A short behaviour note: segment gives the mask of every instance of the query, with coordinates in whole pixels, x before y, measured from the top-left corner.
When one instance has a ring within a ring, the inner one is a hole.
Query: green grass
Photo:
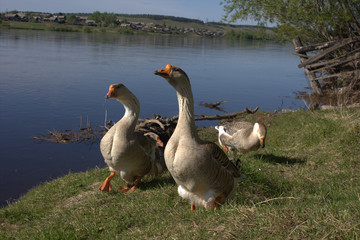
[[[238,185],[235,198],[214,212],[198,208],[191,214],[189,203],[179,197],[175,183],[167,172],[157,177],[145,177],[138,190],[125,195],[117,192],[103,193],[98,191],[98,187],[109,173],[107,169],[93,169],[86,172],[69,174],[61,178],[40,185],[29,192],[15,203],[0,209],[0,239],[360,239],[360,109],[345,109],[334,111],[296,112],[278,114],[263,112],[245,116],[244,119],[251,122],[262,121],[268,126],[268,136],[265,148],[241,157],[241,172],[244,176]],[[201,137],[213,141],[217,140],[216,131],[212,128],[199,130]],[[113,181],[113,188],[116,189],[125,184],[117,177]]]

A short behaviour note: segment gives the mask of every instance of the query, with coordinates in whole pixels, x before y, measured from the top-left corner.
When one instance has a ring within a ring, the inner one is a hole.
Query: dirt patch
[[[62,203],[63,207],[67,208],[72,206],[80,204],[88,199],[96,193],[95,191],[86,191],[88,192],[84,192],[72,197],[65,199]]]
[[[1,223],[1,227],[7,229],[7,231],[14,232],[16,232],[19,228],[19,226],[14,224],[11,224],[6,221],[6,218],[4,223]]]

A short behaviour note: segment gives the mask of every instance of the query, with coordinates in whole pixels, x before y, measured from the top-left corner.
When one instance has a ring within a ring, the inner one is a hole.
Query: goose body
[[[236,187],[236,181],[240,175],[235,165],[229,160],[224,152],[214,143],[202,141],[199,137],[195,126],[193,97],[190,82],[185,72],[174,66],[169,64],[163,69],[155,72],[155,74],[165,78],[175,89],[177,93],[179,108],[179,116],[177,125],[165,148],[164,156],[166,165],[168,169],[178,186],[178,192],[181,197],[190,201],[192,210],[197,206],[205,207],[207,209],[216,208],[217,205],[223,203],[232,196]]]
[[[226,123],[222,125],[214,127],[218,130],[218,138],[219,144],[223,146],[226,152],[230,150],[235,150],[240,152],[244,154],[250,151],[254,151],[261,147],[265,147],[265,140],[267,131],[265,125],[261,123],[252,124],[248,122],[229,122],[231,123]]]
[[[155,140],[135,130],[138,118],[139,118],[140,106],[138,99],[122,83],[110,85],[109,91],[106,96],[108,98],[114,98],[123,104],[125,111],[124,116],[113,126],[109,130],[104,136],[100,143],[100,149],[105,161],[111,172],[110,176],[103,182],[103,184],[98,188],[103,191],[111,191],[111,179],[117,174],[128,184],[134,184],[132,188],[124,187],[119,191],[125,192],[132,191],[137,187],[140,182],[141,178],[147,174],[158,172],[162,170],[159,157],[157,144]]]

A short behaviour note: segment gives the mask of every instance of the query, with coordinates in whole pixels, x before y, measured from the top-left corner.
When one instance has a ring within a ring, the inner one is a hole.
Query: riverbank
[[[126,195],[117,192],[103,193],[98,191],[98,187],[108,174],[108,169],[97,168],[81,173],[73,173],[38,186],[16,202],[0,209],[0,239],[16,238],[21,239],[78,239],[82,238],[99,239],[162,239],[166,238],[179,239],[277,239],[281,238],[288,239],[355,239],[359,238],[360,200],[359,192],[360,178],[360,147],[360,108],[343,109],[318,111],[301,111],[277,114],[265,112],[260,112],[243,118],[249,122],[262,121],[268,126],[267,144],[264,149],[241,157],[242,164],[240,170],[245,177],[240,182],[234,199],[216,211],[206,211],[201,208],[190,214],[190,204],[178,197],[176,185],[169,174],[165,173],[157,177],[146,177],[138,190]],[[201,138],[216,142],[217,137],[214,128],[200,129]],[[124,184],[117,176],[113,181],[113,188],[117,189]]]
[[[94,24],[89,24],[82,22],[70,23],[65,20],[61,21],[55,20],[51,21],[47,20],[33,20],[41,17],[32,16],[27,12],[28,18],[8,18],[12,20],[0,20],[0,28],[16,29],[37,30],[49,31],[70,32],[101,33],[132,34],[145,35],[159,35],[197,37],[220,38],[224,37],[230,39],[259,40],[284,41],[280,37],[276,35],[274,30],[271,28],[255,26],[241,25],[234,25],[212,22],[207,23],[197,20],[164,16],[142,15],[129,15],[121,16],[123,20],[117,19],[114,14],[113,22],[106,24],[103,22],[94,23],[97,21],[89,20]],[[68,14],[68,19],[71,17],[79,19],[80,17],[73,14]],[[81,17],[87,19],[91,15],[85,15]],[[61,18],[66,19],[66,14]],[[24,17],[27,14],[23,13]]]

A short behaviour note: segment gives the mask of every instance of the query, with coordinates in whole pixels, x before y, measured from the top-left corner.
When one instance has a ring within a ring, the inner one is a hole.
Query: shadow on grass
[[[158,176],[150,178],[145,180],[140,183],[139,187],[141,190],[154,189],[164,186],[171,185],[176,185],[175,181],[173,179],[170,174],[165,173]]]
[[[292,165],[299,164],[305,164],[307,160],[306,159],[294,158],[281,156],[277,156],[272,154],[258,154],[254,155],[254,157],[262,161],[269,162],[267,163],[280,164]]]
[[[254,167],[254,165],[245,163],[241,165],[240,171],[244,176],[239,183],[238,192],[236,202],[241,205],[247,205],[252,206],[254,203],[261,202],[267,199],[277,198],[283,196],[289,196],[297,186],[297,182],[292,179],[285,176],[283,172],[289,170],[286,168],[276,168],[262,169],[261,164]],[[252,156],[262,162],[266,162],[274,165],[278,164],[291,166],[304,164],[308,161],[305,159],[288,157],[286,156],[277,156],[273,154],[256,154]]]

